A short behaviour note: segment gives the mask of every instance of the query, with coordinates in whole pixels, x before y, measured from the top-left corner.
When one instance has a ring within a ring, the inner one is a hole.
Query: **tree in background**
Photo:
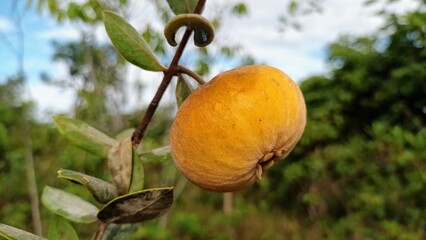
[[[346,37],[330,46],[328,63],[334,68],[328,76],[314,76],[302,82],[301,88],[304,93],[308,111],[308,124],[305,134],[292,159],[282,163],[282,168],[274,169],[273,177],[281,180],[271,181],[271,189],[278,189],[274,195],[275,202],[287,211],[300,216],[300,221],[309,223],[309,230],[306,236],[310,239],[336,238],[355,239],[421,239],[425,237],[426,201],[424,193],[426,189],[426,47],[426,33],[424,29],[426,18],[423,5],[419,10],[400,16],[391,15],[383,29],[373,36],[360,38]]]
[[[116,133],[124,127],[121,109],[126,101],[125,96],[124,78],[125,68],[123,60],[111,46],[100,46],[89,36],[83,34],[83,38],[79,42],[65,43],[54,42],[55,53],[53,57],[54,61],[58,62],[62,62],[69,66],[69,78],[61,79],[51,79],[47,76],[44,76],[45,81],[61,88],[72,89],[75,93],[76,97],[73,109],[73,115],[79,119],[83,119],[87,122],[104,130],[109,129]]]
[[[25,227],[27,215],[30,211],[28,192],[27,183],[24,176],[26,171],[25,161],[26,145],[23,144],[22,123],[21,119],[30,119],[32,112],[32,104],[25,101],[20,97],[23,89],[23,78],[10,79],[0,86],[0,100],[1,98],[0,113],[1,117],[0,122],[0,180],[2,196],[0,200],[0,209],[3,216],[10,216],[9,221],[2,218],[2,222],[12,223],[15,222],[21,227]],[[8,203],[12,201],[12,197],[14,200],[12,205]],[[15,173],[13,174],[5,174],[7,173]]]

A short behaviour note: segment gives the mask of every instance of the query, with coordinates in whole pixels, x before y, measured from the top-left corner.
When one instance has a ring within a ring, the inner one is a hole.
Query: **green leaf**
[[[127,137],[112,147],[109,152],[108,157],[108,167],[114,183],[120,195],[128,193],[131,182],[132,172],[132,152],[133,150],[131,137]]]
[[[142,190],[144,186],[144,170],[142,160],[138,155],[136,151],[134,149],[132,152],[132,174],[130,187],[129,192],[134,192]]]
[[[97,220],[96,216],[98,212],[98,208],[90,203],[79,197],[73,194],[68,193],[62,190],[47,186],[43,189],[42,198],[42,204],[52,212],[61,216],[71,221],[79,223],[91,223]]]
[[[288,4],[288,11],[292,14],[294,14],[297,10],[299,6],[297,1],[293,0]]]
[[[128,239],[132,239],[133,234],[138,230],[138,227],[134,224],[108,224],[108,226],[104,234],[103,240],[115,240]]]
[[[78,16],[81,11],[81,9],[79,5],[73,2],[72,2],[68,5],[67,14],[68,18],[70,19],[74,19],[78,17]]]
[[[54,122],[57,127],[59,132],[72,142],[73,144],[101,157],[106,158],[109,150],[112,146],[116,144],[116,141],[100,131],[81,121],[76,119],[68,118],[61,116],[54,117]]]
[[[101,203],[106,203],[110,201],[118,196],[118,192],[116,187],[112,184],[101,179],[96,178],[82,173],[70,170],[64,169],[58,170],[58,178],[64,178],[69,180],[75,183],[80,184],[86,187],[91,193],[96,200]]]
[[[232,11],[234,14],[239,15],[241,16],[246,15],[248,14],[248,10],[246,4],[244,3],[237,3],[237,4],[233,6]]]
[[[185,79],[182,75],[179,75],[176,86],[175,94],[178,107],[180,107],[183,102],[191,93],[191,89]]]
[[[372,4],[377,2],[377,0],[366,0],[364,3],[365,6],[372,5]]]
[[[120,54],[126,59],[133,64],[143,69],[153,71],[161,71],[165,70],[165,67],[161,65],[149,46],[140,34],[124,19],[118,15],[110,11],[104,11],[103,14],[105,27],[108,34],[113,44]]]
[[[153,149],[153,150],[141,153],[139,156],[144,162],[155,163],[160,163],[167,162],[172,160],[171,150],[169,145],[159,148]]]
[[[193,13],[197,4],[198,1],[196,0],[167,0],[168,3],[173,12],[177,15],[187,13]]]
[[[188,14],[181,14],[176,16],[169,21],[166,25],[164,32],[166,38],[168,42],[171,46],[178,46],[175,40],[175,36],[177,32],[182,26],[186,26],[194,31],[194,42],[196,46],[201,47],[205,47],[213,41],[214,35],[214,28],[212,24],[208,20],[202,16],[198,14],[186,13]]]
[[[48,240],[28,232],[18,229],[8,225],[2,224],[0,222],[0,236],[1,236],[9,240]]]
[[[149,189],[119,197],[113,200],[104,206],[98,214],[98,219],[103,222],[108,223],[136,223],[156,218],[166,213],[173,203],[173,187],[167,187],[165,188],[161,188]]]
[[[53,13],[59,10],[58,4],[57,0],[47,0],[48,6],[50,12]]]
[[[52,216],[49,222],[48,234],[48,238],[51,239],[72,240],[78,240],[79,238],[73,226],[65,219],[56,215],[52,215]]]

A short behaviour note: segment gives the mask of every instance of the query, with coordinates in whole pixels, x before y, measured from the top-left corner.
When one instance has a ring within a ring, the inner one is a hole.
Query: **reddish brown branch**
[[[170,65],[164,72],[164,76],[160,85],[155,95],[149,105],[144,116],[136,130],[134,132],[132,138],[133,147],[136,148],[140,143],[143,137],[148,125],[152,118],[155,112],[164,93],[171,81],[173,77],[177,74],[178,70],[178,64],[181,57],[190,37],[192,30],[187,28],[178,47]],[[199,0],[195,9],[193,13],[200,14],[204,7],[206,0]]]
[[[100,222],[97,229],[95,236],[95,240],[102,240],[105,232],[108,225],[107,223]]]

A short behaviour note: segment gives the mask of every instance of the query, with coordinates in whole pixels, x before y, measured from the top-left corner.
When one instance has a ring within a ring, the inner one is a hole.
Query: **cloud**
[[[373,33],[383,25],[385,18],[376,14],[381,5],[365,7],[364,0],[343,1],[339,0],[329,0],[323,1],[323,11],[319,13],[314,13],[303,16],[297,16],[296,20],[303,26],[301,30],[287,28],[283,34],[278,31],[278,19],[280,15],[286,14],[287,1],[271,1],[265,2],[253,0],[247,0],[249,16],[241,18],[224,18],[223,29],[218,31],[216,35],[224,41],[234,44],[242,44],[245,50],[258,60],[290,72],[295,79],[303,79],[314,73],[324,73],[328,71],[325,62],[325,51],[328,44],[337,41],[340,36],[345,35],[359,36]],[[401,0],[398,4],[389,6],[388,10],[402,12],[415,8],[414,1]],[[231,4],[231,1],[218,1],[216,4]]]
[[[58,89],[60,88],[40,83],[36,84],[31,84],[28,89],[26,93],[27,99],[33,100],[36,104],[36,118],[42,121],[51,121],[52,117],[56,114],[61,113],[69,113],[71,110],[75,99],[74,92],[70,90]]]
[[[232,17],[223,12],[224,6],[231,6],[241,0],[216,0],[207,2],[204,14],[209,20],[221,13],[222,27],[216,33],[216,37],[211,47],[216,47],[221,43],[242,45],[245,53],[251,54],[258,61],[281,69],[298,82],[313,74],[322,74],[328,71],[325,61],[326,55],[325,51],[328,44],[335,41],[343,34],[348,34],[356,36],[369,34],[377,30],[383,23],[383,18],[374,14],[381,5],[366,8],[363,4],[365,0],[344,1],[340,0],[323,0],[323,13],[314,13],[296,18],[303,25],[301,30],[288,29],[283,33],[279,32],[279,15],[284,14],[288,1],[267,1],[247,0],[249,16],[239,17]],[[161,73],[150,73],[130,65],[126,75],[127,89],[129,98],[126,110],[140,108],[147,105],[153,96],[161,80]],[[71,108],[73,97],[70,92],[62,92],[57,88],[46,86],[36,82],[30,85],[30,96],[37,101],[41,112],[54,111],[64,111]],[[130,2],[131,10],[126,17],[136,29],[141,29],[147,24],[160,31],[163,27],[152,2],[135,0]],[[43,41],[60,40],[77,40],[81,38],[80,32],[75,25],[69,24],[58,25],[53,21],[44,30],[37,29],[36,38]],[[412,0],[400,0],[398,4],[390,5],[389,10],[402,12],[416,7]],[[110,42],[102,24],[93,29],[98,39],[101,43]],[[172,85],[163,99],[161,104],[174,102]],[[56,74],[52,77],[67,76],[66,65],[51,71]],[[214,71],[230,69],[225,62],[211,67]],[[0,18],[0,29],[7,28],[7,19]],[[140,82],[144,87],[142,93],[136,91],[135,84]],[[34,68],[38,65],[30,63]],[[41,67],[46,68],[44,62]],[[191,46],[186,50],[191,50]]]
[[[0,31],[5,33],[10,32],[14,30],[14,26],[13,25],[10,21],[10,20],[1,16],[0,17]]]
[[[39,31],[35,34],[35,38],[39,40],[43,40],[47,41],[56,40],[75,41],[81,39],[81,33],[75,27],[69,26],[61,26],[59,27],[50,28],[48,29]]]
[[[42,121],[51,121],[52,116],[59,113],[70,113],[76,98],[75,91],[69,89],[65,89],[55,86],[46,84],[40,81],[39,78],[40,71],[36,73],[37,66],[31,69],[35,73],[29,75],[27,89],[25,92],[25,98],[28,100],[34,101],[36,105],[36,118]],[[53,78],[58,79],[63,79],[69,77],[68,72],[68,68],[67,64],[54,62],[53,63],[41,62],[37,63],[33,61],[34,59],[27,63],[33,62],[39,66],[39,68],[43,69],[47,68],[46,64],[49,64],[50,73],[48,74],[54,73]]]

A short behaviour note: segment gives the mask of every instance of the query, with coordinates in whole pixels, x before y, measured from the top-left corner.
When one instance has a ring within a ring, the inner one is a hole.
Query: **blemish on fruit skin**
[[[270,79],[279,87],[280,85],[279,81],[278,81],[274,78]]]

